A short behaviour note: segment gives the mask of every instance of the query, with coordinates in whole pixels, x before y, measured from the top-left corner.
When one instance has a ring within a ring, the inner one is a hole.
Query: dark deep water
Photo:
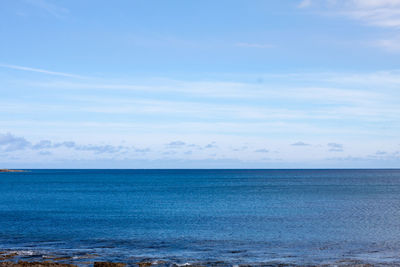
[[[229,264],[278,262],[302,264],[309,263],[327,263],[342,259],[359,259],[379,263],[400,263],[400,170],[32,170],[25,173],[0,173],[0,249],[18,250],[21,255],[31,255],[33,259],[44,254],[72,255],[76,258],[86,253],[97,253],[100,260],[134,262],[145,259],[180,263],[191,262],[211,263],[219,261]]]

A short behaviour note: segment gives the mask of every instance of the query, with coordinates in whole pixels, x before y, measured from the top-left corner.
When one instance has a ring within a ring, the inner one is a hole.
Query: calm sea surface
[[[15,249],[34,258],[49,253],[79,257],[87,253],[97,254],[98,259],[116,261],[161,260],[178,263],[199,262],[208,264],[220,261],[229,264],[278,262],[299,264],[332,262],[342,259],[359,259],[381,263],[400,263],[400,170],[32,170],[25,173],[0,173],[0,249]]]

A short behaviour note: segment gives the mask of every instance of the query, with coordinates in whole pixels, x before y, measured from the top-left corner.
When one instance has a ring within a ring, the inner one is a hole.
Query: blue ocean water
[[[278,262],[299,264],[328,263],[343,259],[359,259],[377,263],[400,263],[400,170],[31,170],[24,173],[0,173],[0,249],[14,249],[32,257],[39,257],[44,254],[70,255],[79,261],[79,255],[96,254],[97,259],[103,260],[133,262],[146,260],[182,263],[188,262],[208,264],[222,262],[228,265]]]

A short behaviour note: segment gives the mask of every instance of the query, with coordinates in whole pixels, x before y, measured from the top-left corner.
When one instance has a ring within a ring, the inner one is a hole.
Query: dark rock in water
[[[150,262],[140,262],[136,264],[140,267],[147,267],[152,265],[152,263]]]
[[[66,257],[56,257],[51,260],[57,261],[68,260],[72,259],[72,257],[68,256],[64,256]]]
[[[125,263],[121,263],[105,262],[94,262],[94,267],[123,267],[127,265]]]
[[[70,264],[64,264],[47,261],[41,262],[33,262],[19,261],[18,263],[8,262],[0,262],[0,267],[77,267],[76,265]]]
[[[246,250],[233,250],[229,251],[230,253],[235,254],[246,252]]]

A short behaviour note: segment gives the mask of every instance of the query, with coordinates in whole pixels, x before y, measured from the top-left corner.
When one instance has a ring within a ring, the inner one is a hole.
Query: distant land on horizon
[[[25,170],[21,170],[9,169],[0,169],[0,172],[27,172]]]
[[[122,170],[120,171],[126,170],[139,171],[144,170],[155,171],[159,170],[160,171],[177,171],[181,170],[186,171],[191,170],[195,171],[197,170],[201,171],[212,170],[233,170],[238,171],[236,170],[251,171],[266,171],[285,170],[289,171],[306,170],[304,171],[311,170],[309,171],[316,170],[400,170],[400,168],[101,168],[103,169],[97,168],[35,168],[37,169],[31,168],[30,170],[90,170],[100,170],[98,171],[104,170],[111,171],[116,170],[114,171]],[[29,170],[14,169],[0,169],[0,172],[27,172]]]

